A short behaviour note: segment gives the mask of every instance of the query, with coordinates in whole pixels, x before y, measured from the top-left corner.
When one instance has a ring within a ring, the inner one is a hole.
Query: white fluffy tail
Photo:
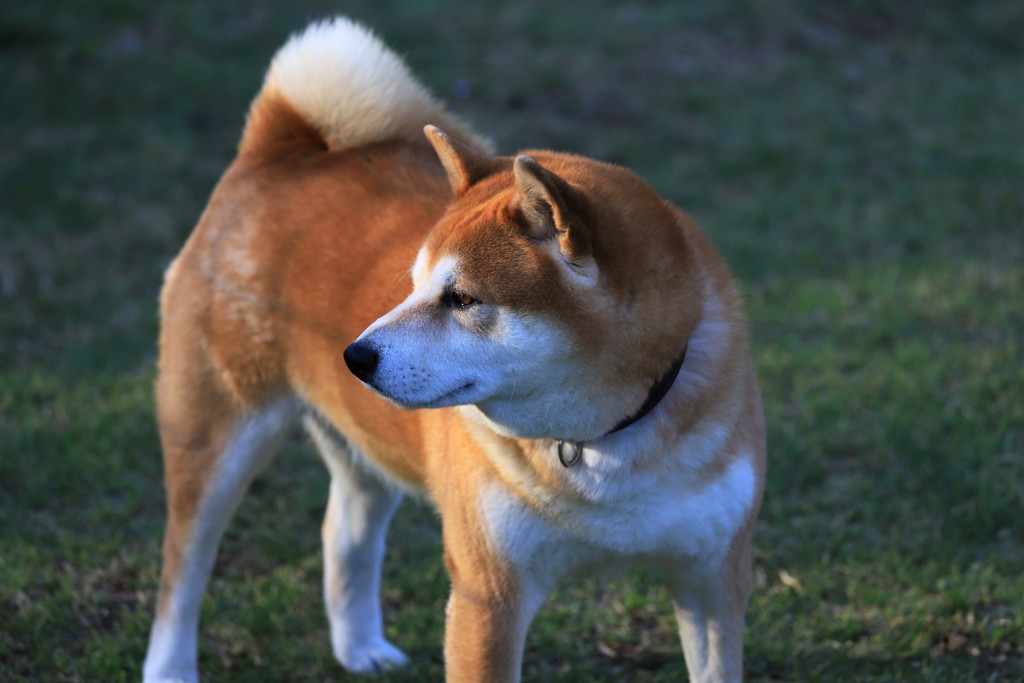
[[[252,106],[242,143],[242,151],[265,149],[281,143],[309,140],[311,132],[330,150],[343,150],[383,141],[421,142],[425,124],[434,124],[463,143],[479,149],[490,150],[490,142],[476,135],[454,116],[415,79],[402,60],[367,29],[344,17],[336,17],[312,24],[287,42],[273,58],[261,92]],[[298,130],[293,119],[296,114],[312,131]]]

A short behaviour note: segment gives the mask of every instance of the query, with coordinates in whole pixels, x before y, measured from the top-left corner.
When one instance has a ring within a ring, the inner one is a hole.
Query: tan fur
[[[740,531],[729,543],[722,587],[731,617],[713,637],[741,643],[743,615],[750,588],[750,541],[764,477],[764,426],[757,383],[749,358],[741,299],[725,264],[693,223],[634,175],[619,167],[543,150],[525,153],[561,183],[559,211],[549,218],[531,211],[510,157],[491,159],[482,140],[455,126],[447,114],[439,122],[460,141],[448,154],[434,132],[431,137],[442,161],[424,138],[411,139],[405,132],[413,115],[393,129],[364,121],[350,144],[322,129],[331,121],[302,115],[274,70],[251,110],[239,155],[218,185],[202,218],[168,274],[161,300],[160,372],[156,392],[165,463],[169,513],[160,602],[175,586],[194,516],[218,459],[243,419],[285,395],[312,407],[390,477],[429,496],[443,519],[445,559],[452,581],[445,648],[448,681],[517,681],[527,621],[516,568],[480,517],[480,492],[499,485],[543,517],[551,513],[550,501],[586,501],[586,494],[571,485],[568,471],[552,463],[551,441],[502,437],[455,408],[406,412],[370,392],[343,365],[341,351],[380,316],[399,305],[411,289],[409,268],[423,244],[431,266],[447,255],[458,254],[472,296],[558,323],[595,369],[594,390],[615,397],[615,414],[606,416],[609,427],[636,410],[650,385],[665,372],[702,319],[707,291],[715,292],[729,325],[728,343],[712,359],[690,356],[685,362],[709,379],[707,387],[669,395],[660,411],[675,417],[649,421],[659,443],[673,443],[702,426],[730,422],[731,434],[715,457],[695,468],[693,490],[719,479],[739,453],[753,453],[758,494]],[[537,229],[556,230],[563,256],[596,265],[603,294],[581,306],[579,291],[565,282],[552,259],[538,255]],[[636,462],[638,473],[680,467],[653,452]],[[737,674],[741,665],[733,645],[727,670]],[[476,333],[491,333],[484,320]]]

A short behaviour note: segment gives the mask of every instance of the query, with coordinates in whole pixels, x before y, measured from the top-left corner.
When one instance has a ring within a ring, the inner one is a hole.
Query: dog
[[[334,655],[351,672],[370,673],[407,664],[406,656],[384,638],[379,593],[386,529],[404,493],[413,491],[432,500],[441,517],[445,563],[451,579],[444,648],[447,681],[519,681],[525,636],[532,618],[559,580],[613,567],[655,566],[666,575],[690,678],[701,682],[741,680],[744,616],[752,584],[752,537],[765,475],[765,425],[740,291],[723,260],[692,221],[624,167],[548,150],[495,157],[490,143],[448,112],[369,31],[342,17],[314,23],[277,52],[249,112],[236,159],[224,173],[194,231],[164,276],[156,405],[164,461],[168,511],[158,602],[143,671],[144,682],[196,681],[199,608],[222,535],[247,486],[295,425],[305,426],[331,475],[323,528],[325,600]]]

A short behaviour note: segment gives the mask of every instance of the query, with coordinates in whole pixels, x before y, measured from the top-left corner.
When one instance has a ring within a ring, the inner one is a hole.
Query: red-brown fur
[[[739,444],[758,453],[757,478],[763,480],[764,429],[757,386],[749,358],[740,299],[727,268],[695,226],[635,176],[617,167],[550,152],[529,152],[541,166],[582,193],[565,195],[566,220],[574,226],[562,251],[597,263],[607,301],[582,302],[557,274],[555,262],[538,254],[535,236],[516,189],[511,158],[479,162],[482,177],[460,184],[458,168],[452,178],[460,192],[454,202],[448,174],[429,143],[384,142],[333,152],[290,104],[269,94],[254,104],[238,157],[218,185],[200,221],[169,273],[161,301],[160,373],[156,391],[165,462],[169,513],[161,588],[162,597],[171,592],[204,484],[239,421],[280,396],[294,394],[321,414],[392,478],[427,492],[443,519],[445,559],[452,581],[445,650],[449,681],[516,680],[522,635],[519,631],[516,574],[488,537],[477,508],[480,492],[495,482],[531,501],[522,481],[533,482],[556,496],[576,497],[539,442],[480,434],[480,425],[467,425],[456,408],[403,412],[367,390],[344,366],[341,351],[379,316],[398,305],[410,291],[409,267],[424,242],[432,264],[447,254],[457,254],[476,297],[558,321],[600,370],[601,387],[621,386],[620,414],[608,416],[610,425],[636,410],[649,386],[676,357],[701,317],[703,292],[710,286],[719,294],[737,332],[709,374],[717,379],[707,391],[669,406],[679,418],[661,427],[665,443],[738,404],[745,406],[739,427],[703,476],[710,482],[722,473]],[[733,540],[726,568],[741,618],[723,636],[742,639],[742,610],[749,592],[750,542],[756,503],[743,530]],[[486,451],[493,446],[515,453],[525,475],[512,481],[494,466]]]

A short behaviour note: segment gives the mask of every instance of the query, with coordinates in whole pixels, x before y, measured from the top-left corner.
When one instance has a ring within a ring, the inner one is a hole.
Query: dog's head
[[[460,405],[475,405],[499,432],[522,437],[588,440],[605,433],[642,403],[648,390],[679,353],[699,314],[699,293],[679,215],[638,178],[624,169],[577,157],[546,152],[495,159],[458,145],[436,128],[427,127],[427,134],[445,167],[454,191],[454,200],[421,249],[412,270],[413,291],[400,305],[376,320],[344,353],[351,372],[381,395],[402,408],[435,408]]]

